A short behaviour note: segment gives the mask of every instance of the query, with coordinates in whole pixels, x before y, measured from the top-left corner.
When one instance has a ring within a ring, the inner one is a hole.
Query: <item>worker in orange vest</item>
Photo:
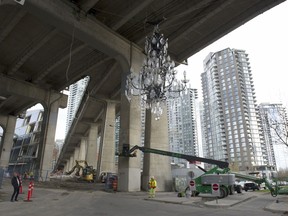
[[[154,177],[155,176],[151,176],[150,180],[149,181],[149,198],[155,198],[155,194],[157,185],[157,183]]]

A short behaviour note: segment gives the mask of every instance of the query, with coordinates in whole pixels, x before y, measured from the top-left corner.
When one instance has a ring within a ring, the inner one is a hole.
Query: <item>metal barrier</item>
[[[111,191],[109,190],[114,190],[113,185],[113,181],[114,183],[115,184],[114,180],[115,182],[115,179],[118,183],[118,179],[117,174],[112,173],[108,173],[107,176],[105,184],[105,190]]]
[[[0,188],[2,188],[2,186],[4,175],[4,169],[2,168],[0,168]]]

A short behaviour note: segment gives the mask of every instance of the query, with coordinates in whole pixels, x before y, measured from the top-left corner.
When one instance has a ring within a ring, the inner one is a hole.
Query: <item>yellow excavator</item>
[[[66,175],[70,175],[71,174],[75,171],[75,176],[80,177],[82,178],[80,179],[90,182],[94,182],[95,177],[96,173],[96,171],[97,170],[93,169],[93,166],[89,166],[87,162],[88,161],[82,160],[75,160],[76,164],[71,170],[65,173]],[[84,165],[79,165],[82,164]]]

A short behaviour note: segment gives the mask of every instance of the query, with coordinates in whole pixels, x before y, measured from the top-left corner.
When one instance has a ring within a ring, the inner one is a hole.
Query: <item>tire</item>
[[[231,185],[227,188],[229,189],[229,193],[227,194],[232,195],[235,193],[235,189],[233,184],[231,187]]]
[[[236,188],[236,190],[238,194],[242,193],[242,187],[239,185],[237,185]]]
[[[276,197],[278,194],[278,189],[274,186],[273,186],[270,191],[272,197]]]
[[[229,188],[223,187],[225,191],[225,196],[226,198],[229,194]]]
[[[272,197],[276,197],[278,195],[276,191],[271,191],[271,193]]]
[[[218,196],[219,199],[226,198],[224,197],[228,196],[228,192],[225,187],[220,187],[220,196]]]
[[[197,191],[193,191],[191,195],[191,197],[195,197],[199,195],[200,193]]]

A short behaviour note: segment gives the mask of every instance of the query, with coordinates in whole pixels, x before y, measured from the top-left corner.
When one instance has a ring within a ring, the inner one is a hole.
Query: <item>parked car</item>
[[[255,191],[256,190],[260,190],[260,189],[259,185],[253,182],[249,182],[251,183],[245,183],[244,186],[244,190],[246,191],[251,190]]]
[[[246,181],[236,181],[235,184],[240,186],[243,191],[244,188],[244,183],[245,185]]]

